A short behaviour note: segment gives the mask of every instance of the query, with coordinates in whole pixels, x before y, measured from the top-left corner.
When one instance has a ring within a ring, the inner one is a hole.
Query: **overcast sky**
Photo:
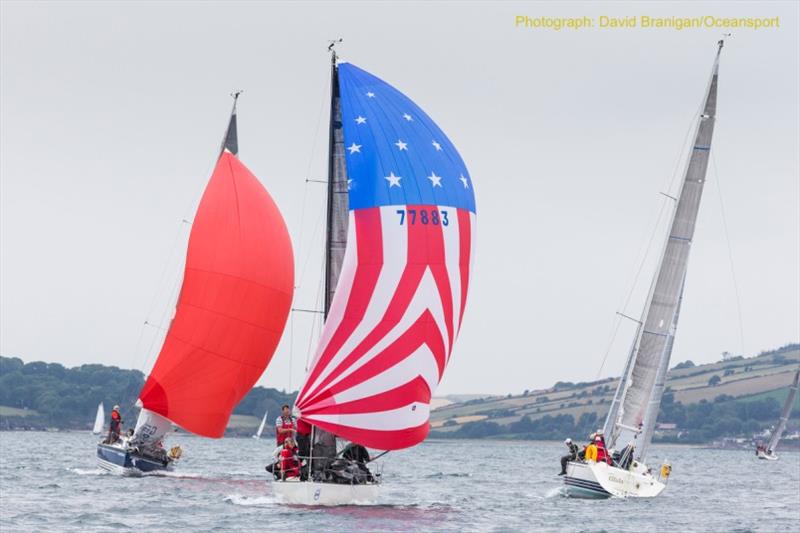
[[[149,370],[162,332],[142,322],[164,325],[180,275],[188,225],[211,170],[229,113],[231,89],[245,89],[239,108],[240,159],[265,183],[287,219],[297,255],[297,307],[315,307],[321,271],[324,186],[304,181],[326,177],[329,38],[344,37],[341,56],[393,84],[427,111],[456,144],[474,179],[478,217],[477,252],[465,320],[439,394],[514,392],[620,373],[634,328],[623,322],[602,371],[600,367],[619,311],[638,316],[654,269],[652,252],[627,306],[623,304],[665,198],[658,193],[668,189],[707,81],[720,32],[714,29],[538,30],[514,28],[514,16],[780,16],[779,29],[737,30],[723,49],[713,154],[691,259],[673,361],[715,362],[723,351],[750,354],[800,340],[800,117],[798,3],[464,3],[196,3],[2,2],[0,85],[0,294],[0,354],[73,365],[92,362]],[[296,314],[260,384],[296,389],[307,358],[313,315]],[[744,326],[742,347],[734,284],[721,205],[726,216]],[[659,226],[653,249],[659,250],[665,230]]]

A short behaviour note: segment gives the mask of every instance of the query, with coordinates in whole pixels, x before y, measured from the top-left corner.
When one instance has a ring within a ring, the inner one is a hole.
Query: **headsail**
[[[437,125],[410,99],[378,78],[348,63],[334,68],[334,103],[340,106],[347,174],[343,174],[349,207],[346,244],[335,291],[317,351],[295,405],[302,420],[344,438],[376,449],[400,449],[420,443],[428,433],[429,402],[449,359],[462,320],[469,282],[476,217],[472,181],[457,150]]]
[[[97,409],[96,416],[93,428],[93,433],[97,435],[101,433],[103,430],[105,419],[104,406],[102,402],[100,402]]]
[[[189,431],[207,437],[222,437],[233,409],[259,378],[272,357],[285,326],[293,294],[293,259],[291,243],[285,223],[277,206],[261,183],[237,158],[236,112],[235,105],[219,158],[199,205],[190,234],[184,277],[175,315],[157,360],[140,394],[143,407],[139,426],[152,425],[154,431],[163,431],[165,418]]]
[[[781,417],[774,431],[770,438],[767,449],[774,453],[784,431],[798,391],[798,385],[800,381],[800,369],[796,371],[793,381],[791,385],[781,413]]]
[[[651,438],[659,408],[676,329],[691,245],[706,175],[715,120],[719,58],[722,46],[720,41],[695,133],[694,142],[661,260],[652,284],[635,342],[629,372],[622,377],[624,384],[619,390],[621,397],[615,399],[619,404],[618,414],[609,443],[611,447],[628,444],[641,431],[636,442],[637,457],[643,458]]]

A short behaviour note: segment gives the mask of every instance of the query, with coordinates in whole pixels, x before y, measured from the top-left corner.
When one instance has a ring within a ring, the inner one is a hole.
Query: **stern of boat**
[[[309,481],[301,481],[297,479],[290,479],[285,481],[273,480],[271,484],[272,489],[277,498],[283,503],[299,505],[326,506],[355,505],[367,505],[377,503],[381,484],[376,483],[356,484],[347,484],[325,483]]]
[[[567,473],[564,480],[567,495],[571,497],[586,498],[607,498],[611,496],[625,498],[629,497],[650,498],[658,496],[666,487],[665,483],[653,476],[645,464],[635,462],[628,471],[602,463],[586,463],[570,462],[567,467]]]
[[[121,443],[117,444],[110,444],[98,443],[96,453],[98,466],[102,469],[113,473],[128,476],[136,476],[151,472],[166,471],[170,471],[174,468],[171,461],[165,464],[163,462],[136,454]]]

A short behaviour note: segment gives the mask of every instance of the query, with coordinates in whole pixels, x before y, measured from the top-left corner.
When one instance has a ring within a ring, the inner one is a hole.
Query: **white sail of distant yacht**
[[[790,385],[789,392],[785,401],[778,424],[775,428],[765,449],[757,449],[757,455],[759,459],[776,460],[777,458],[775,451],[785,429],[788,419],[793,407],[798,390],[798,384],[800,381],[800,369],[798,369],[795,374],[792,384]]]
[[[260,439],[264,430],[266,423],[268,415],[268,410],[266,410],[264,415],[262,419],[258,429],[256,433],[253,437],[255,439]]]
[[[608,413],[600,439],[613,458],[610,462],[569,462],[564,480],[569,496],[590,498],[625,497],[655,497],[664,490],[671,467],[665,463],[657,478],[644,463],[652,437],[663,393],[682,300],[690,250],[692,245],[699,208],[705,182],[715,121],[719,62],[723,41],[719,41],[711,75],[696,122],[693,143],[675,205],[669,230],[658,266],[654,276],[627,362]]]
[[[104,406],[102,402],[100,402],[97,409],[96,416],[93,429],[93,433],[96,435],[102,433],[103,428],[105,419]]]

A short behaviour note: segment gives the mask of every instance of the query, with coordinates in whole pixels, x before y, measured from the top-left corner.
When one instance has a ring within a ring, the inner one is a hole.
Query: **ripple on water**
[[[759,463],[748,453],[655,446],[653,452],[666,451],[674,468],[674,476],[662,497],[646,501],[612,499],[592,502],[561,497],[563,486],[552,476],[562,452],[560,443],[516,442],[499,445],[476,441],[427,442],[415,448],[391,453],[383,465],[384,486],[378,505],[331,508],[300,507],[281,504],[271,492],[263,469],[264,447],[248,439],[212,440],[183,436],[189,446],[175,472],[137,478],[121,477],[95,467],[95,438],[87,433],[64,433],[0,432],[0,486],[3,490],[0,506],[0,530],[19,532],[50,531],[86,533],[133,529],[147,531],[245,531],[249,530],[298,531],[531,531],[598,532],[604,528],[615,533],[631,533],[650,530],[702,533],[710,530],[767,533],[774,531],[800,531],[797,503],[800,490],[800,454],[789,454],[777,465]],[[709,475],[709,471],[725,473],[723,477]]]
[[[225,496],[224,501],[234,505],[245,506],[263,506],[274,505],[278,503],[276,498],[269,496],[251,496],[235,494]]]

